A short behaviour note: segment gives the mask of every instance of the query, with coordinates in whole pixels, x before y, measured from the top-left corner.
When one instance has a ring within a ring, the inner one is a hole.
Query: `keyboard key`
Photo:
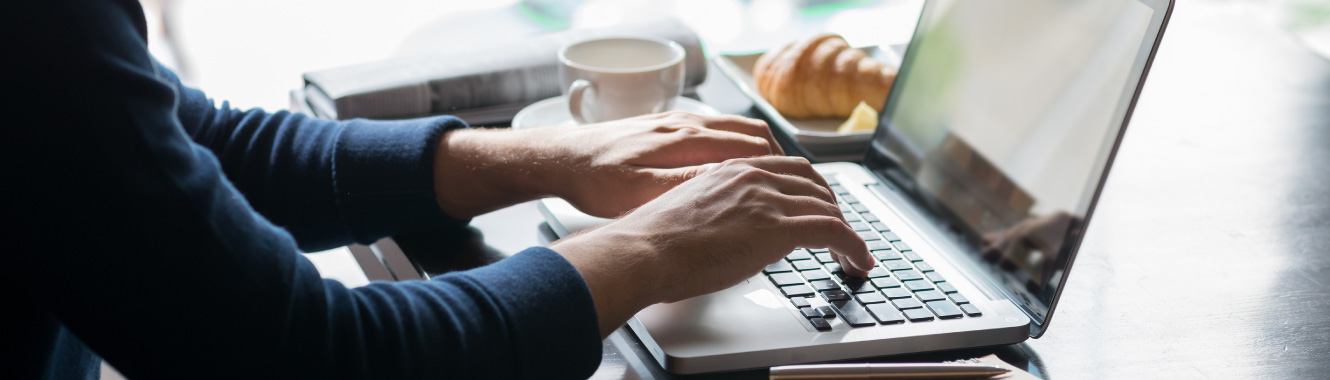
[[[796,270],[801,271],[819,270],[822,269],[822,265],[817,262],[813,260],[802,260],[791,263]]]
[[[912,297],[912,293],[904,288],[897,287],[893,288],[882,289],[882,293],[889,299],[909,298]]]
[[[870,304],[865,307],[872,316],[879,322],[883,324],[895,324],[904,322],[904,316],[895,308],[887,304]]]
[[[881,261],[894,260],[902,259],[903,258],[898,252],[891,250],[877,250],[871,252],[877,259]]]
[[[787,260],[791,261],[804,260],[808,260],[812,259],[812,255],[804,249],[798,249],[786,256]]]
[[[843,215],[844,219],[848,222],[862,221],[861,217],[857,213],[851,212],[845,212],[847,213],[843,213]]]
[[[833,277],[834,277],[840,280],[844,280],[850,278],[855,278],[855,276],[852,276],[847,273],[843,271],[839,272],[837,272],[833,273]]]
[[[855,231],[871,231],[870,225],[861,221],[856,221],[854,222],[849,222],[849,226]]]
[[[879,221],[877,222],[871,222],[870,225],[874,230],[885,233],[891,231],[885,223]]]
[[[945,293],[956,293],[957,289],[950,283],[940,283],[936,284],[936,288],[941,291]]]
[[[867,241],[866,243],[870,251],[885,250],[892,249],[893,247],[890,242],[883,240],[873,240],[871,241]]]
[[[838,178],[833,176],[829,177],[824,176],[824,179],[829,186],[832,185],[839,185]]]
[[[777,286],[783,286],[800,284],[804,283],[802,277],[794,273],[776,273],[769,276],[770,280]]]
[[[782,287],[781,288],[782,293],[788,298],[791,297],[803,297],[812,296],[814,293],[812,289],[808,285],[804,285],[794,285]]]
[[[898,280],[905,281],[919,280],[924,278],[924,276],[918,272],[911,269],[912,270],[904,270],[891,272]]]
[[[963,304],[959,306],[965,314],[971,317],[981,316],[982,314],[978,308],[972,304]]]
[[[927,274],[926,272],[926,277],[931,281],[932,281],[936,283],[945,282],[945,278],[938,273],[936,272],[928,272]]]
[[[838,205],[841,212],[843,213],[854,212],[853,208],[848,204],[846,203],[839,203]]]
[[[872,278],[889,277],[890,273],[885,269],[881,267],[875,267],[867,273],[867,277]]]
[[[841,194],[839,195],[849,194],[848,190],[843,187],[844,186],[836,185],[831,185],[830,187],[835,194]]]
[[[896,234],[892,232],[886,231],[885,231],[881,233],[885,241],[886,240],[894,242],[901,241],[902,239]]]
[[[825,265],[825,266],[828,272],[835,274],[839,273],[843,275],[844,271],[840,265],[835,263],[829,263]]]
[[[902,255],[908,260],[914,262],[919,262],[924,260],[918,253],[911,251],[908,252],[902,251]]]
[[[831,325],[823,318],[813,318],[809,320],[814,327],[816,329],[820,331],[828,331],[832,329]]]
[[[875,292],[869,293],[857,294],[855,297],[859,302],[864,304],[883,303],[887,302],[887,299],[880,293]]]
[[[787,262],[782,260],[770,265],[765,268],[764,272],[768,274],[774,273],[791,272],[793,271],[793,267]]]
[[[965,297],[959,293],[952,293],[954,294],[950,294],[950,296],[951,300],[958,304],[968,304],[969,300]]]
[[[820,280],[816,281],[810,281],[811,286],[815,289],[820,291],[831,290],[838,290],[840,289],[839,285],[830,280]]]
[[[895,299],[891,301],[894,306],[899,309],[903,310],[923,307],[923,305],[918,301],[912,298],[905,298],[901,299]]]
[[[861,214],[862,220],[866,221],[867,222],[880,222],[880,219],[875,215],[870,212],[865,212]]]
[[[919,308],[921,309],[909,309],[904,311],[906,318],[912,322],[921,322],[930,321],[934,319],[933,315],[926,309]]]
[[[800,272],[808,281],[824,280],[832,278],[826,271],[819,269],[815,270],[805,271]]]
[[[849,294],[841,290],[837,289],[835,290],[830,290],[822,291],[821,294],[824,299],[828,301],[838,301],[849,300],[850,298]]]
[[[809,249],[810,252],[815,254],[818,253],[825,253],[829,252],[829,249],[825,248],[816,248],[814,249]]]
[[[869,241],[882,240],[880,236],[876,232],[870,231],[860,231],[858,233],[862,240]]]
[[[934,268],[929,264],[925,262],[919,262],[914,265],[922,272],[930,272],[934,271]]]
[[[914,269],[911,263],[901,260],[891,260],[889,261],[884,261],[883,265],[887,270],[894,271],[901,271]]]
[[[859,203],[858,199],[852,195],[848,194],[843,194],[840,198],[846,202],[849,203]]]
[[[876,288],[866,279],[854,277],[844,278],[842,281],[851,293],[863,293],[876,292]]]
[[[860,203],[856,203],[851,205],[854,211],[861,213],[868,213],[870,212],[868,208],[864,205]]]
[[[821,316],[816,309],[810,308],[801,308],[800,311],[803,316],[808,319],[817,318],[821,318]]]
[[[925,302],[941,300],[947,299],[947,297],[942,293],[935,290],[920,291],[916,295],[919,299]]]
[[[814,309],[821,318],[828,319],[833,319],[837,316],[830,306],[821,306]]]
[[[823,263],[830,263],[834,262],[833,257],[832,259],[831,253],[827,252],[828,253],[818,253],[814,255],[818,262]]]
[[[796,297],[794,298],[790,298],[791,303],[798,308],[808,308],[811,306],[805,297]]]
[[[939,301],[935,301],[927,302],[926,304],[929,309],[941,319],[953,319],[962,317],[962,311],[957,306],[946,300],[941,300]]]
[[[901,284],[898,280],[890,278],[875,278],[871,281],[876,287],[881,289],[892,288],[896,288],[901,286]]]
[[[902,241],[895,241],[897,242],[893,242],[893,244],[898,251],[911,251],[912,249],[909,245]]]
[[[860,327],[873,326],[877,324],[876,322],[859,303],[851,301],[846,301],[842,302],[833,302],[831,303],[840,314],[845,322],[853,327]]]
[[[906,288],[912,291],[916,292],[935,289],[932,283],[925,280],[915,280],[913,281],[906,281],[903,283]]]

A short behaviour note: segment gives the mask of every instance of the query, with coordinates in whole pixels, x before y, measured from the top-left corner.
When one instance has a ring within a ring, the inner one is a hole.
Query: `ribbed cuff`
[[[542,247],[532,247],[497,263],[467,272],[494,298],[503,310],[516,356],[514,363],[519,366],[516,378],[547,378],[555,373],[558,377],[585,378],[594,373],[600,363],[602,345],[594,302],[585,281],[575,267],[555,251]]]
[[[449,217],[439,209],[434,193],[434,153],[440,138],[446,131],[468,127],[462,120],[448,115],[426,118],[396,121],[350,120],[338,138],[333,164],[333,178],[338,207],[354,240],[363,244],[370,243],[380,237],[428,227],[460,227],[470,222]]]

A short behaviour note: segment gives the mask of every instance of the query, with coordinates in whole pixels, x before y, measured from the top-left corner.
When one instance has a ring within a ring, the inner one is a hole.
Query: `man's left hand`
[[[784,154],[766,124],[759,120],[736,116],[705,116],[682,112],[669,112],[589,125],[496,131],[462,130],[449,133],[441,143],[436,159],[436,195],[443,210],[454,217],[466,218],[519,202],[546,196],[562,197],[587,214],[603,217],[616,217],[649,201],[679,184],[705,172],[711,164],[729,159]]]

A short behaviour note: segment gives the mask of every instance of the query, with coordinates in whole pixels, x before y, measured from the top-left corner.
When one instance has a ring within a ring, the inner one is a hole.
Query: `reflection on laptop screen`
[[[924,11],[868,157],[869,167],[886,175],[943,218],[975,253],[985,257],[991,268],[1028,309],[1045,314],[1065,270],[1066,259],[1079,239],[1079,231],[1095,194],[1152,41],[1145,40],[1153,9],[1132,0],[1024,0],[990,1],[945,0],[929,2]]]

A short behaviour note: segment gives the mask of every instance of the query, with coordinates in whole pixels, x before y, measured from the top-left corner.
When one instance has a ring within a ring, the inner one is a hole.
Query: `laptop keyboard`
[[[873,213],[833,179],[828,178],[846,220],[867,244],[878,264],[864,278],[850,277],[832,259],[828,249],[797,249],[782,260],[767,267],[763,273],[818,331],[828,331],[832,329],[829,319],[841,318],[845,324],[854,327],[926,322],[942,319],[954,319],[982,316],[980,310],[976,307],[930,265]],[[817,307],[808,302],[808,297],[820,297],[830,305]]]

